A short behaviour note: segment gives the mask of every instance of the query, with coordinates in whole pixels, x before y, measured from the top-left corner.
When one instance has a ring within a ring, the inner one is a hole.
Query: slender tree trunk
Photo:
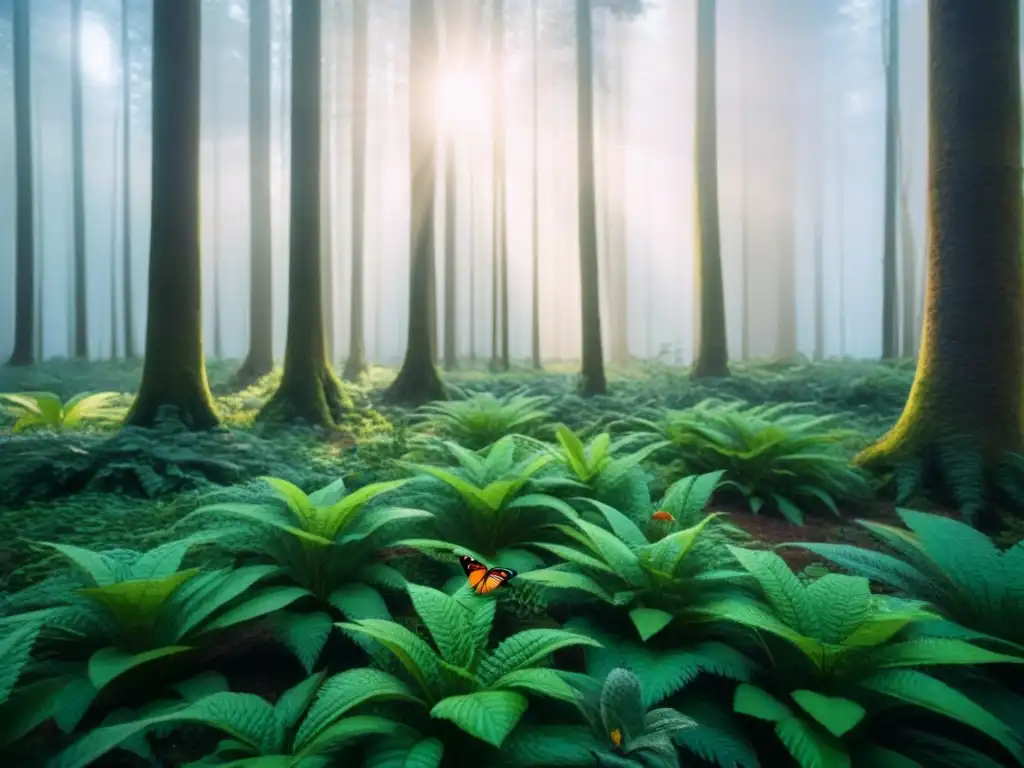
[[[239,381],[250,382],[269,374],[273,367],[272,307],[272,209],[270,196],[272,151],[271,146],[271,11],[270,0],[250,0],[249,47],[249,143],[250,181],[249,191],[250,227],[249,353],[237,375]]]
[[[492,363],[496,370],[507,371],[510,366],[509,335],[508,247],[506,189],[507,177],[506,169],[505,80],[505,0],[493,0],[493,18],[492,83],[494,103],[493,143],[494,151],[494,250],[495,270],[493,282],[494,319],[493,337],[494,345]]]
[[[210,256],[212,277],[211,304],[213,312],[213,355],[216,360],[223,359],[223,343],[221,303],[221,259],[223,254],[221,246],[221,188],[220,184],[221,152],[221,111],[220,106],[222,97],[221,76],[222,68],[217,60],[222,44],[220,39],[221,23],[219,14],[223,11],[216,5],[211,9],[214,22],[209,37],[211,45],[217,53],[212,64],[211,112],[209,129],[212,133],[211,150],[212,157],[211,192],[212,201],[211,222],[211,251]]]
[[[581,393],[586,396],[604,394],[606,390],[601,331],[595,177],[593,53],[593,29],[590,0],[575,0],[576,41],[576,86],[577,96],[578,166],[579,246],[581,290],[582,350],[581,379]]]
[[[321,258],[322,280],[321,286],[325,343],[327,358],[333,366],[336,351],[335,336],[335,267],[333,238],[334,193],[331,170],[335,165],[336,138],[338,127],[335,117],[335,108],[338,98],[338,56],[332,55],[324,61],[325,74],[322,95],[322,116],[323,166],[321,171],[320,214],[321,230]],[[338,6],[324,3],[325,23],[327,37],[336,48],[341,26]]]
[[[901,309],[902,334],[902,357],[915,357],[917,353],[917,320],[919,291],[918,286],[918,259],[909,202],[909,173],[905,165],[902,135],[902,127],[900,127],[899,164],[901,172],[899,201],[900,205],[901,258],[902,284]]]
[[[123,318],[124,357],[130,360],[135,358],[133,285],[132,212],[131,111],[131,57],[128,0],[121,0],[121,41],[123,138],[122,144],[122,247]]]
[[[469,198],[468,207],[469,231],[468,235],[469,241],[468,290],[469,330],[469,358],[472,363],[476,361],[476,293],[476,277],[477,251],[476,247],[477,225],[476,216],[477,218],[476,198],[477,194],[476,177],[473,164],[471,162],[469,172]]]
[[[80,359],[88,358],[88,329],[86,263],[84,165],[83,96],[81,57],[82,17],[82,0],[72,0],[71,7],[71,110],[72,134],[73,256],[74,306],[74,333],[73,356]]]
[[[430,272],[433,268],[436,153],[436,101],[435,90],[438,67],[437,42],[433,3],[414,3],[410,5],[410,162],[411,182],[410,255],[411,259],[408,337],[404,361],[397,377],[385,393],[385,401],[413,406],[433,400],[444,399],[445,393],[433,361],[432,328],[428,318],[436,312],[430,302],[432,298]]]
[[[899,324],[896,312],[898,303],[897,288],[897,191],[898,181],[897,156],[898,128],[897,113],[900,95],[899,58],[899,0],[886,0],[885,40],[883,49],[886,78],[886,97],[885,112],[886,118],[884,204],[882,355],[882,359],[892,359],[898,355]]]
[[[753,91],[751,87],[751,56],[749,50],[753,42],[753,24],[749,19],[744,22],[741,60],[740,64],[741,76],[741,140],[740,159],[742,184],[740,233],[741,285],[741,360],[748,360],[750,356],[751,329],[750,324],[750,243],[751,215],[750,194],[751,178],[750,159],[751,151],[750,146],[751,120],[753,113],[751,102]]]
[[[540,332],[539,217],[539,156],[538,151],[539,135],[539,53],[540,19],[538,10],[538,0],[531,0],[531,46],[532,68],[531,97],[532,101],[531,120],[532,173],[531,182],[531,252],[532,260],[531,283],[531,355],[533,370],[542,370],[542,362]]]
[[[118,355],[117,273],[117,246],[118,180],[118,160],[120,115],[116,115],[112,134],[112,155],[110,226],[109,259],[109,301],[111,344],[110,359],[116,359]]]
[[[349,354],[342,375],[348,381],[358,381],[367,371],[365,344],[365,314],[364,303],[365,287],[364,262],[365,258],[366,182],[366,157],[367,149],[369,54],[368,41],[369,31],[368,0],[353,0],[353,61],[352,80],[353,98],[352,153],[351,294]],[[382,312],[378,303],[377,313]]]
[[[929,0],[929,107],[928,268],[924,326],[916,376],[904,412],[895,426],[879,443],[859,455],[858,462],[872,467],[895,468],[898,486],[916,493],[925,482],[934,490],[945,491],[970,520],[993,498],[986,494],[990,482],[1007,478],[999,466],[1006,451],[1019,451],[1024,360],[1022,349],[1021,260],[1022,234],[1021,168],[1021,81],[1017,0],[978,4],[952,0]]]
[[[444,368],[449,371],[456,369],[457,359],[457,330],[456,326],[457,308],[457,265],[456,168],[456,143],[449,129],[445,150],[445,251],[444,274]]]
[[[722,273],[718,189],[716,66],[716,9],[714,0],[698,0],[697,12],[696,67],[697,92],[695,146],[698,240],[697,261],[700,307],[697,356],[692,373],[693,378],[729,376],[723,277]]]
[[[152,192],[148,310],[145,360],[140,390],[125,421],[130,426],[155,427],[165,407],[175,408],[178,416],[189,428],[200,429],[212,427],[218,423],[207,381],[202,342],[202,320],[199,180],[200,158],[200,92],[201,0],[178,0],[153,4],[152,127]]]
[[[327,428],[336,426],[343,416],[346,408],[340,385],[327,358],[322,300],[320,195],[322,169],[321,4],[293,0],[291,93],[292,97],[289,286],[288,320],[284,366],[280,386],[260,414],[260,419],[267,421],[296,421]]]
[[[28,365],[34,361],[36,300],[34,238],[33,154],[31,76],[31,11],[29,0],[13,0],[14,99],[16,215],[15,228],[15,326],[14,347],[8,363],[12,365]]]

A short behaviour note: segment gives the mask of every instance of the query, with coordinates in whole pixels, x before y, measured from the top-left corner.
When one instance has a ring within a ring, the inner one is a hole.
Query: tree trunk
[[[1022,343],[1021,276],[1021,119],[1018,2],[964,3],[960,0],[929,0],[929,155],[927,285],[922,342],[914,384],[900,420],[884,438],[857,458],[863,466],[896,468],[898,488],[915,492],[922,488],[946,492],[970,520],[986,505],[988,482],[1005,477],[996,470],[1005,452],[1021,449]]]
[[[532,68],[531,97],[532,101],[531,118],[531,145],[532,155],[531,198],[531,252],[532,260],[531,283],[531,357],[533,369],[538,371],[542,369],[540,329],[539,224],[539,156],[538,152],[539,132],[539,42],[540,34],[538,0],[531,0],[531,46]]]
[[[280,386],[258,417],[271,422],[296,421],[327,428],[336,426],[346,411],[340,384],[327,360],[322,300],[320,195],[322,166],[321,4],[316,2],[292,2],[292,59],[291,88],[292,102],[288,320],[284,366]]]
[[[13,9],[15,167],[16,182],[15,289],[15,324],[14,347],[8,365],[28,365],[34,361],[36,300],[34,238],[33,151],[31,81],[31,32],[29,0],[14,0]]]
[[[369,59],[368,36],[369,31],[368,0],[355,0],[353,6],[353,62],[352,79],[353,99],[352,154],[351,295],[349,354],[343,370],[343,378],[349,381],[358,381],[367,371],[365,344],[365,311],[364,306],[365,286],[364,267],[365,259],[366,179],[366,154],[367,144]]]
[[[270,0],[250,0],[249,47],[249,91],[250,231],[249,352],[236,377],[241,382],[255,381],[273,370],[272,308],[272,209],[270,196],[271,178],[271,13]]]
[[[456,143],[449,129],[445,150],[445,231],[444,296],[444,368],[449,371],[456,369],[457,359],[457,330],[456,325],[457,311],[456,296],[457,268],[456,167],[455,157]]]
[[[322,95],[322,118],[323,163],[321,174],[320,203],[321,241],[321,265],[322,275],[321,286],[323,319],[327,360],[333,365],[335,358],[335,272],[333,234],[334,193],[331,170],[335,165],[335,139],[338,130],[334,112],[338,97],[338,56],[334,55],[324,59],[325,74]],[[338,7],[324,4],[326,13],[331,14],[324,20],[328,39],[336,48],[341,26]]]
[[[886,7],[885,39],[883,49],[886,80],[885,108],[886,124],[885,147],[883,273],[882,330],[882,359],[892,359],[898,355],[899,325],[896,312],[898,302],[897,293],[897,246],[896,229],[897,191],[897,157],[896,152],[898,137],[897,113],[900,94],[899,89],[899,0],[887,0]]]
[[[505,0],[493,0],[493,15],[492,86],[494,95],[493,138],[494,158],[493,197],[494,232],[493,323],[492,338],[493,342],[492,365],[497,371],[508,371],[510,366],[509,337],[508,248],[506,190],[507,175],[506,170],[505,81]]]
[[[917,353],[917,319],[919,299],[917,254],[909,201],[909,182],[904,164],[903,142],[901,137],[900,144],[900,167],[901,171],[900,192],[900,213],[902,289],[901,304],[902,336],[902,357],[914,357]]]
[[[429,271],[433,269],[436,153],[436,100],[435,89],[438,67],[434,3],[410,3],[410,53],[409,66],[410,88],[410,156],[411,188],[410,245],[411,250],[408,337],[404,361],[397,377],[385,393],[384,399],[390,403],[414,406],[433,400],[444,399],[445,392],[433,360],[432,326],[428,319],[435,313]]]
[[[132,228],[131,180],[132,174],[131,151],[131,69],[128,0],[121,0],[121,11],[122,103],[123,123],[122,158],[122,261],[124,358],[131,360],[135,358],[134,328]]]
[[[83,93],[81,64],[82,0],[71,0],[71,111],[72,133],[73,254],[74,329],[73,358],[84,359],[88,357],[88,327],[86,265],[84,163]]]
[[[213,313],[213,358],[220,361],[223,357],[223,347],[221,293],[221,260],[222,256],[221,239],[221,189],[220,185],[221,113],[220,107],[222,95],[221,82],[222,68],[217,60],[222,50],[222,43],[220,38],[221,22],[219,15],[221,9],[215,4],[212,8],[212,34],[209,34],[210,45],[216,53],[212,64],[211,81],[211,112],[209,129],[212,134],[211,149],[212,158],[211,191],[212,202],[211,223],[211,251],[210,255],[212,279],[211,302]]]
[[[697,27],[695,163],[696,175],[698,246],[696,254],[700,309],[696,360],[691,374],[695,378],[729,376],[725,307],[721,255],[718,190],[716,67],[716,9],[714,0],[698,0]]]
[[[139,392],[124,423],[142,427],[155,426],[164,407],[173,407],[184,424],[195,429],[213,428],[218,422],[207,381],[202,342],[202,322],[199,179],[200,157],[200,88],[201,0],[178,0],[153,4],[152,127],[152,191],[148,310],[144,368]]]
[[[576,55],[578,199],[579,253],[580,262],[582,338],[581,393],[586,396],[604,394],[606,389],[601,332],[595,178],[593,57],[593,29],[590,0],[575,0]]]

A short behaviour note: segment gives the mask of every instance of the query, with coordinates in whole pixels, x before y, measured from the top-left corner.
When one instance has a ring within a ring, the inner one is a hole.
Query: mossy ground
[[[51,560],[41,559],[29,542],[48,540],[100,549],[118,547],[147,548],[167,539],[169,527],[222,485],[274,474],[310,489],[344,475],[362,484],[387,471],[389,459],[401,455],[409,412],[382,405],[382,396],[395,372],[374,367],[362,385],[343,384],[355,407],[337,434],[298,428],[266,435],[253,421],[280,381],[278,370],[246,389],[231,390],[236,361],[211,362],[209,377],[224,427],[204,434],[173,429],[119,433],[116,427],[93,427],[61,433],[8,434],[8,425],[0,424],[0,591],[21,587],[47,573]],[[519,367],[499,377],[481,368],[446,374],[445,381],[467,392],[482,391],[505,394],[518,390],[550,397],[553,420],[578,430],[625,416],[645,407],[681,408],[711,397],[755,403],[800,402],[821,413],[841,413],[844,424],[858,433],[847,448],[851,455],[885,431],[898,417],[913,378],[913,365],[907,361],[891,363],[838,361],[811,364],[802,361],[734,363],[731,379],[691,381],[687,370],[659,364],[643,364],[610,373],[610,395],[583,399],[576,392],[577,375],[570,366],[550,366],[543,374]],[[141,364],[134,362],[54,362],[27,368],[0,368],[0,392],[47,390],[66,398],[83,391],[124,391],[126,404],[141,378]],[[865,541],[862,530],[850,521],[817,518],[801,530],[775,518],[736,511],[735,520],[766,544],[798,539]],[[877,511],[885,517],[892,508],[882,503]]]

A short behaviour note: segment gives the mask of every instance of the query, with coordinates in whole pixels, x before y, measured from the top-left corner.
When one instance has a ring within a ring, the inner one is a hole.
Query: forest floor
[[[233,390],[230,383],[237,361],[211,362],[208,375],[225,427],[200,435],[176,429],[145,431],[102,426],[63,431],[10,434],[9,423],[0,422],[0,593],[25,586],[49,572],[56,556],[42,554],[31,542],[54,541],[96,549],[123,548],[146,549],[174,535],[168,528],[220,487],[268,475],[282,477],[309,491],[342,476],[368,483],[408,449],[408,438],[415,428],[409,412],[381,407],[380,396],[395,372],[377,367],[360,386],[345,385],[353,403],[352,416],[334,436],[303,428],[267,435],[252,421],[277,384],[279,372],[245,389]],[[732,378],[692,383],[685,369],[661,364],[644,364],[610,373],[608,396],[582,399],[575,393],[576,375],[567,365],[540,373],[518,368],[498,376],[482,369],[446,373],[445,381],[462,393],[485,392],[503,396],[517,391],[546,397],[551,424],[562,422],[575,430],[591,429],[651,408],[684,408],[710,398],[760,403],[805,403],[811,412],[836,415],[856,435],[841,447],[851,454],[884,432],[899,416],[913,377],[912,361],[886,363],[839,360],[812,364],[756,362],[734,365]],[[0,368],[0,392],[51,391],[66,399],[83,391],[123,392],[126,405],[141,379],[141,364],[133,362],[54,362],[27,368]],[[841,517],[808,517],[806,526],[796,527],[774,516],[732,509],[732,520],[765,545],[800,540],[870,543],[866,531],[854,523],[855,517],[894,519],[893,505],[881,502],[869,508],[841,511]],[[810,562],[805,554],[789,554],[800,567]]]

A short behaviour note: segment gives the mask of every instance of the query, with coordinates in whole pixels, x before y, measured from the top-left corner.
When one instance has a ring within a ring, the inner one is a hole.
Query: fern
[[[455,394],[462,394],[463,398],[428,404],[420,408],[417,414],[418,429],[458,443],[471,450],[485,449],[505,436],[516,433],[528,433],[546,422],[551,416],[544,408],[547,398],[516,393],[501,398],[489,393],[467,395],[455,389]]]
[[[57,430],[71,429],[85,422],[115,423],[122,420],[127,411],[126,406],[114,404],[122,396],[115,392],[85,393],[76,395],[65,402],[56,394],[49,392],[25,392],[16,394],[10,393],[0,393],[0,409],[9,417],[14,419],[12,430],[16,432],[31,428],[45,428]]]

